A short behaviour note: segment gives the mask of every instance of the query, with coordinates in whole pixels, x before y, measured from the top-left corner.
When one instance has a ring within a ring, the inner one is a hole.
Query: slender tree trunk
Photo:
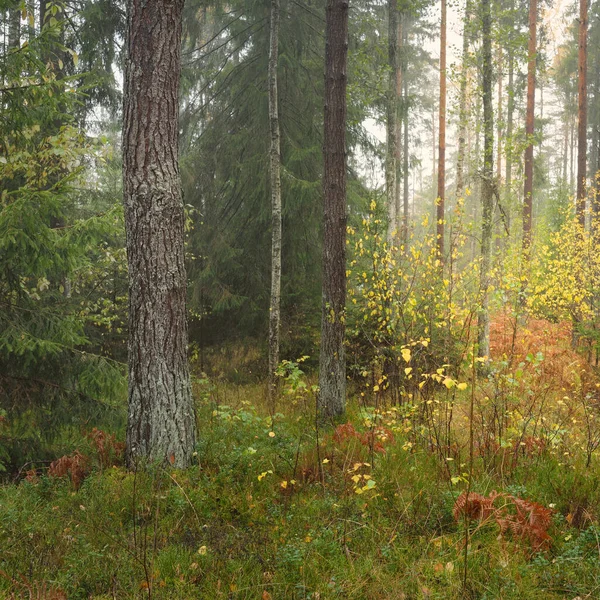
[[[564,150],[563,154],[562,175],[564,185],[568,185],[568,168],[569,146],[569,123],[568,116],[569,115],[565,114],[564,119]]]
[[[398,148],[397,131],[398,109],[397,97],[398,77],[398,17],[397,0],[388,0],[388,53],[390,70],[389,75],[387,99],[387,143],[386,166],[386,181],[388,224],[388,242],[392,242],[397,232],[398,224],[396,202],[398,182],[397,177],[397,156]]]
[[[184,260],[184,216],[178,164],[178,104],[183,0],[128,0],[127,66],[125,76],[123,126],[123,165],[125,220],[129,271],[129,400],[127,434],[127,462],[132,467],[139,458],[163,462],[182,469],[190,463],[195,442],[195,419],[187,360],[186,275]]]
[[[459,99],[459,116],[458,143],[456,175],[456,195],[457,199],[464,195],[465,187],[465,183],[464,170],[468,119],[467,102],[468,67],[469,53],[469,21],[471,17],[471,13],[470,0],[466,1],[463,31],[462,61]]]
[[[9,9],[8,20],[8,51],[18,49],[20,46],[20,36],[21,14],[20,6],[18,4]]]
[[[494,136],[492,96],[493,90],[492,75],[493,77],[491,42],[491,0],[481,0],[482,18],[482,43],[483,59],[482,82],[484,129],[484,145],[482,179],[482,219],[480,293],[481,300],[478,318],[478,351],[480,357],[490,356],[489,335],[489,325],[490,321],[488,300],[489,274],[491,266],[493,195],[493,170]]]
[[[435,105],[432,108],[432,186],[435,185],[436,180],[437,168],[436,170],[437,162],[437,146],[436,123],[436,114]],[[437,215],[437,207],[433,214]]]
[[[272,216],[271,284],[269,323],[269,407],[274,408],[276,389],[276,377],[275,372],[279,363],[280,329],[280,318],[282,231],[282,209],[280,167],[281,160],[280,153],[280,134],[278,114],[278,78],[277,74],[280,10],[280,0],[271,0],[270,50],[268,67],[269,95],[270,150],[269,157]]]
[[[503,50],[501,45],[498,45],[497,52],[498,74],[497,118],[497,153],[496,170],[497,184],[500,185],[502,176],[502,121],[503,117],[502,113],[503,109]]]
[[[587,40],[588,18],[588,0],[580,0],[579,37],[578,70],[578,142],[576,210],[578,222],[583,227],[585,227],[586,193],[586,174],[587,130],[587,86],[586,82],[587,70]]]
[[[402,96],[404,72],[404,61],[403,57],[404,47],[404,33],[403,29],[404,21],[404,16],[398,13],[397,44],[397,49],[396,66],[397,70],[395,95],[396,99],[397,115],[396,122],[396,209],[395,207],[397,223],[400,224],[401,219],[400,215],[402,215],[401,235],[401,242],[406,244],[407,234],[407,215],[403,212],[401,188],[400,181],[407,177],[407,174],[403,174],[403,160],[402,128],[404,113],[403,99]]]
[[[512,152],[513,140],[513,132],[514,110],[515,103],[514,98],[514,49],[511,43],[508,50],[508,72],[507,95],[508,95],[507,104],[505,156],[505,193],[507,212],[507,226],[510,230],[511,203],[510,200],[512,196],[512,170],[513,156]],[[511,29],[511,42],[513,37]]]
[[[348,28],[348,0],[327,0],[326,15],[325,86],[324,133],[324,234],[323,257],[323,296],[320,359],[318,411],[322,418],[342,415],[345,411],[346,391],[346,367],[344,342],[345,332],[346,263],[346,111]]]
[[[574,157],[575,135],[575,121],[573,117],[569,118],[570,130],[570,181],[569,185],[571,194],[575,191],[575,178]]]
[[[409,138],[408,115],[409,106],[408,101],[408,83],[406,77],[404,77],[403,86],[404,87],[403,116],[404,133],[403,138],[403,217],[405,225],[405,243],[408,243],[409,219],[409,146]],[[421,188],[422,186],[422,176],[421,178]],[[414,201],[413,203],[413,212],[414,210]]]
[[[440,78],[439,101],[439,121],[438,162],[438,178],[437,187],[436,214],[437,250],[442,263],[444,259],[445,213],[445,175],[446,125],[446,31],[447,11],[446,0],[441,0],[441,19],[440,42]]]
[[[536,82],[537,20],[537,0],[530,0],[529,13],[528,71],[527,88],[526,127],[526,139],[527,143],[524,160],[524,189],[523,212],[523,232],[522,245],[525,258],[528,258],[531,241],[532,213],[533,201],[533,163],[534,133],[535,88]]]
[[[473,146],[474,166],[474,172],[479,174],[481,161],[481,138],[482,108],[481,95],[477,94],[475,105],[475,124],[472,135],[475,138]],[[473,228],[477,227],[479,219],[479,209],[482,202],[482,180],[479,176],[475,179],[473,187],[474,188],[473,201]],[[477,249],[477,240],[476,236],[472,236],[471,241],[471,251],[472,263],[476,260],[480,253],[481,248]]]

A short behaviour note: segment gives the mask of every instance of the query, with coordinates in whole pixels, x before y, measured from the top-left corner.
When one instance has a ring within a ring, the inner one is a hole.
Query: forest
[[[38,600],[182,599],[279,600],[579,600],[600,598],[600,5],[597,0],[27,0],[0,1],[0,598]]]

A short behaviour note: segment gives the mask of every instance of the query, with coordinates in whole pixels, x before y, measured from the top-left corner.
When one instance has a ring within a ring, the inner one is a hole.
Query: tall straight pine
[[[183,0],[130,0],[128,4],[128,28],[123,125],[123,167],[125,219],[129,276],[129,339],[128,343],[129,395],[127,434],[127,461],[131,467],[139,458],[166,463],[181,468],[189,465],[195,444],[195,418],[192,400],[187,355],[188,335],[186,317],[186,272],[184,262],[184,216],[178,164],[178,104]]]
[[[536,58],[537,44],[536,40],[537,10],[537,0],[530,0],[529,11],[528,75],[527,86],[526,131],[526,139],[527,145],[525,149],[524,172],[523,231],[523,240],[522,244],[525,258],[528,259],[531,242],[533,202],[534,130],[534,121],[536,74]]]
[[[346,396],[346,367],[344,341],[345,334],[346,262],[346,103],[348,34],[348,0],[328,0],[326,10],[325,93],[324,122],[324,225],[322,314],[318,410],[321,417],[335,417],[344,413]]]

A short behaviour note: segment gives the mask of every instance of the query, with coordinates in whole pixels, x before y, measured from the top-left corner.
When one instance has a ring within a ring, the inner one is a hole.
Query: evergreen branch
[[[213,35],[213,37],[203,44],[198,47],[185,52],[182,52],[182,56],[186,56],[193,53],[203,49],[215,40],[218,36],[235,22],[241,18],[246,13],[242,12],[238,16],[234,18],[221,28],[217,33]]]

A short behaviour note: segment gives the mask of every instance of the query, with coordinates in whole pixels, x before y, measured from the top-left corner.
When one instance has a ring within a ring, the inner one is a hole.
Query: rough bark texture
[[[436,208],[436,244],[438,253],[442,262],[444,255],[444,233],[445,211],[445,159],[446,141],[445,137],[446,131],[446,29],[447,13],[446,0],[441,0],[440,56],[439,118],[438,139],[438,174]]]
[[[123,143],[124,202],[129,272],[129,399],[127,434],[127,462],[132,467],[139,458],[163,462],[182,469],[189,464],[195,444],[195,418],[191,392],[187,357],[186,276],[184,261],[184,217],[178,165],[178,93],[180,74],[180,50],[183,0],[130,0],[128,7],[128,56],[125,80]]]
[[[348,0],[328,0],[326,11],[325,92],[324,131],[324,235],[323,258],[323,292],[318,409],[321,418],[339,416],[345,412],[346,388],[346,368],[344,339],[345,335],[346,263],[346,105],[348,34]]]
[[[390,70],[389,71],[386,126],[387,140],[386,165],[386,183],[388,222],[388,242],[392,241],[398,230],[398,223],[396,201],[398,184],[397,171],[397,163],[398,141],[397,136],[398,106],[397,98],[398,76],[398,19],[397,0],[388,0],[388,53]]]
[[[587,85],[586,81],[587,69],[587,40],[588,18],[588,0],[580,0],[579,35],[578,74],[578,136],[577,181],[576,207],[577,219],[581,226],[585,228],[586,192],[586,174],[587,130]]]
[[[484,144],[482,178],[482,230],[481,241],[480,308],[478,316],[478,352],[480,357],[489,356],[490,352],[489,337],[489,310],[488,301],[489,273],[491,265],[492,218],[493,208],[493,163],[494,137],[492,95],[493,91],[492,75],[491,28],[491,13],[490,0],[482,0],[481,4],[482,16],[482,40],[483,62],[482,77],[484,136]]]
[[[534,125],[536,70],[537,32],[537,0],[530,0],[529,13],[528,71],[527,87],[526,132],[527,145],[525,149],[524,164],[524,188],[523,211],[523,231],[522,246],[526,257],[528,256],[531,243],[532,213],[533,201],[533,175]]]
[[[270,50],[268,70],[269,90],[270,159],[270,181],[272,217],[271,284],[269,324],[269,395],[270,407],[274,405],[276,386],[276,380],[275,371],[279,362],[280,328],[281,263],[282,229],[282,211],[280,165],[280,134],[278,114],[278,79],[277,75],[280,7],[280,0],[271,0]]]
[[[465,13],[463,29],[463,38],[461,75],[459,97],[458,147],[457,156],[456,179],[456,197],[461,198],[464,193],[465,187],[464,166],[465,162],[466,140],[468,118],[467,105],[468,61],[469,59],[469,21],[471,12],[470,7],[470,1],[468,0],[465,7]]]

